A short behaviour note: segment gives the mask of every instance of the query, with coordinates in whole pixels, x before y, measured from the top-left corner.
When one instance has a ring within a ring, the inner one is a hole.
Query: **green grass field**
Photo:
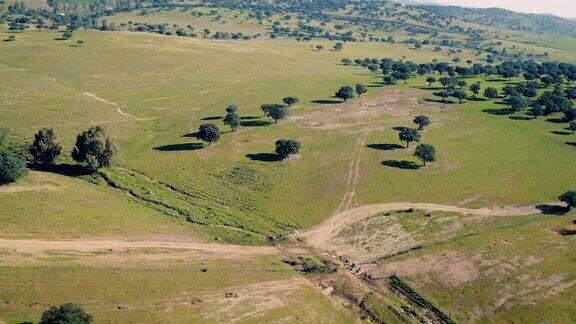
[[[0,85],[0,126],[11,129],[10,143],[27,144],[41,127],[53,127],[64,149],[59,164],[73,163],[69,153],[79,132],[93,125],[103,124],[119,148],[116,166],[94,175],[79,176],[33,171],[16,183],[0,188],[0,239],[80,239],[170,236],[245,245],[265,245],[268,236],[308,230],[343,208],[389,202],[430,202],[474,208],[555,203],[559,195],[572,188],[576,179],[576,136],[567,132],[559,114],[532,119],[522,113],[506,114],[501,100],[469,99],[465,104],[441,104],[421,76],[403,84],[383,87],[381,78],[361,68],[341,65],[341,58],[388,57],[416,62],[451,61],[453,57],[428,45],[417,51],[405,45],[364,42],[345,43],[343,51],[333,51],[331,41],[298,42],[290,40],[221,41],[130,32],[76,31],[70,40],[59,40],[62,32],[30,30],[16,34],[16,41],[0,42],[0,75],[8,77]],[[357,315],[323,294],[314,283],[280,262],[282,253],[244,258],[205,258],[189,251],[140,250],[22,253],[0,248],[0,302],[0,322],[38,321],[41,311],[51,305],[75,300],[102,322],[280,321],[299,322],[314,317],[326,322],[350,322]],[[543,215],[475,221],[458,214],[438,213],[429,220],[420,212],[396,216],[400,227],[426,244],[423,249],[387,260],[383,264],[428,266],[417,258],[448,260],[456,267],[464,263],[467,276],[454,285],[432,271],[406,271],[400,273],[415,289],[459,321],[533,321],[546,311],[552,322],[567,322],[574,314],[573,237],[560,235],[551,229],[571,226],[569,216]],[[109,22],[173,23],[218,31],[264,33],[270,26],[250,23],[230,12],[223,12],[226,25],[210,21],[211,17],[193,18],[189,13],[161,11],[142,16],[132,11],[107,18]],[[435,145],[439,161],[420,168],[412,155],[415,143],[405,150],[394,127],[413,126],[412,117],[421,114],[429,115],[433,123],[423,132],[421,142]],[[550,57],[576,61],[571,42],[529,35],[512,38],[509,42],[529,42],[539,53],[557,47]],[[259,105],[278,102],[288,96],[299,96],[300,104],[290,108],[290,117],[275,124],[264,117]],[[276,139],[293,138],[303,143],[301,153],[285,161],[270,161]],[[203,123],[215,123],[223,132],[220,140],[208,147],[191,135]],[[332,96],[340,86],[366,83],[369,93],[342,104]],[[243,125],[234,134],[221,122],[228,104],[237,104]],[[470,79],[465,81],[499,88],[520,80]],[[463,61],[476,57],[467,50],[456,54]],[[231,288],[239,298],[225,298]],[[314,50],[316,44],[323,44],[326,50]],[[7,37],[7,27],[0,30]]]

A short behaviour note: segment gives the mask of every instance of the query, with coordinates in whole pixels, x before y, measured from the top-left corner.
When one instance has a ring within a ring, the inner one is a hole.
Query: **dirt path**
[[[348,177],[346,187],[346,191],[340,204],[333,213],[333,215],[337,214],[349,209],[352,206],[355,196],[356,185],[358,180],[359,174],[359,167],[361,158],[361,154],[365,145],[369,130],[368,130],[361,134],[358,138],[354,149],[348,170]]]
[[[378,213],[392,211],[410,209],[410,208],[429,211],[440,211],[461,213],[474,215],[478,217],[505,216],[520,216],[541,213],[535,206],[511,206],[499,208],[493,208],[471,209],[454,206],[426,203],[419,203],[401,202],[399,203],[373,204],[362,206],[333,215],[317,227],[300,235],[308,244],[316,248],[323,249],[329,249],[330,238],[334,236],[347,227],[355,223],[370,217]]]
[[[35,253],[47,251],[62,251],[93,252],[105,250],[115,250],[145,248],[177,249],[184,250],[194,250],[203,253],[212,254],[242,256],[248,257],[259,255],[270,255],[280,253],[277,248],[270,246],[245,246],[211,243],[203,243],[193,239],[188,239],[182,238],[176,239],[169,237],[135,237],[137,238],[115,239],[87,239],[65,240],[45,240],[23,239],[0,239],[0,249],[4,249],[21,253]]]
[[[131,115],[127,113],[123,112],[118,104],[99,97],[89,92],[84,92],[83,94],[91,98],[109,105],[115,106],[117,108],[117,112],[121,115],[132,118],[139,121],[144,121],[144,119]]]

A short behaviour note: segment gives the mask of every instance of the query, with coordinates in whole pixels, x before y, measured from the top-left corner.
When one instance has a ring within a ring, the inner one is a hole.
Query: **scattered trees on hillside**
[[[413,155],[422,161],[424,166],[426,165],[426,162],[434,162],[436,159],[436,152],[435,147],[429,144],[419,144],[416,148],[414,153]]]
[[[44,311],[41,317],[40,324],[87,324],[92,323],[93,319],[92,315],[88,313],[79,306],[73,303],[68,303],[57,306],[54,306]]]
[[[43,128],[34,135],[34,139],[33,143],[29,146],[28,150],[32,157],[34,163],[41,164],[52,164],[61,153],[61,147],[56,141],[56,136],[52,128]]]
[[[341,99],[345,102],[349,99],[354,97],[354,89],[351,88],[353,87],[347,86],[342,86],[335,94],[336,97]]]
[[[106,133],[104,126],[99,125],[91,127],[80,134],[77,137],[75,146],[72,151],[72,157],[76,162],[83,163],[91,170],[96,170],[103,167],[110,167],[113,163],[113,159],[116,152],[116,148],[113,142]]]
[[[407,128],[405,127],[400,130],[399,135],[399,140],[406,142],[406,148],[408,148],[411,141],[412,142],[418,142],[420,139],[420,134],[417,129]]]
[[[216,125],[212,124],[201,124],[197,133],[196,132],[196,137],[201,140],[208,143],[210,146],[212,142],[215,142],[219,140],[220,136],[220,131],[218,127]]]
[[[14,182],[23,176],[27,173],[26,164],[25,160],[21,157],[14,154],[6,150],[0,150],[0,185],[8,184]]]
[[[300,144],[298,141],[290,139],[286,140],[287,139],[281,139],[276,141],[275,145],[276,147],[275,151],[278,156],[282,159],[286,159],[289,155],[298,154],[300,149]]]
[[[418,130],[423,130],[426,126],[430,125],[430,118],[424,115],[419,115],[415,117],[414,117],[413,121],[417,126],[418,124]]]

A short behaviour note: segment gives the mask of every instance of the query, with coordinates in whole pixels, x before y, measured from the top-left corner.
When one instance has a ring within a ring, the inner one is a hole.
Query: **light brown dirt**
[[[121,110],[120,106],[118,104],[99,97],[89,92],[84,92],[84,95],[88,96],[88,97],[106,104],[111,105],[116,107],[118,113],[123,116],[129,117],[136,120],[140,121],[144,121],[144,119],[134,116],[125,112]]]

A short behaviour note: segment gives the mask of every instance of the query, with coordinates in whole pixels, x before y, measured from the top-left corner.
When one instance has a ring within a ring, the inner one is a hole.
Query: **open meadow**
[[[85,308],[97,322],[296,322],[349,323],[355,321],[390,322],[543,322],[568,323],[576,314],[573,302],[576,292],[574,212],[559,203],[558,196],[576,188],[576,138],[565,110],[535,114],[533,109],[547,93],[566,98],[562,103],[573,106],[574,80],[541,81],[520,109],[512,109],[513,87],[523,87],[529,80],[522,73],[502,76],[502,71],[455,77],[443,84],[447,71],[409,72],[406,80],[386,78],[382,60],[423,66],[446,62],[465,70],[491,59],[504,66],[505,59],[489,51],[487,56],[469,48],[368,40],[344,42],[341,48],[334,47],[338,40],[297,41],[288,37],[257,37],[245,40],[169,35],[129,30],[76,29],[68,36],[63,28],[33,28],[15,32],[0,24],[0,36],[16,38],[0,42],[0,128],[9,130],[5,145],[29,158],[29,147],[40,128],[52,128],[63,151],[53,165],[28,164],[29,172],[15,182],[0,186],[0,311],[0,323],[37,322],[46,308],[71,301]],[[119,26],[142,24],[190,26],[189,30],[266,35],[277,25],[299,28],[299,17],[276,13],[259,21],[240,9],[220,8],[216,17],[212,7],[181,10],[177,8],[125,11],[97,17]],[[576,62],[575,37],[524,32],[485,42],[552,60]],[[113,165],[93,170],[77,166],[72,152],[78,134],[94,125],[102,125],[117,147]],[[364,12],[348,7],[331,13],[332,21],[313,20],[308,23],[339,35],[344,32],[401,40],[427,39],[429,34],[351,23]],[[273,119],[260,105],[278,103],[290,95],[298,98],[284,118]],[[279,139],[297,139],[300,151],[284,159],[275,150]],[[418,140],[399,139],[399,132],[418,127],[412,119],[421,114],[431,121],[418,130]],[[201,142],[198,131],[201,124],[215,124],[221,137],[215,142]],[[391,24],[405,23],[424,28],[411,9],[400,9]],[[365,85],[366,91],[345,99],[334,96],[341,86]],[[417,144],[433,144],[433,158],[427,161],[414,155]],[[228,105],[237,105],[238,129],[233,131],[226,120]],[[490,99],[484,91],[490,87],[499,92]],[[448,39],[459,42],[468,36],[459,34]],[[506,31],[492,26],[489,35]],[[478,83],[481,90],[474,94],[471,85]]]

